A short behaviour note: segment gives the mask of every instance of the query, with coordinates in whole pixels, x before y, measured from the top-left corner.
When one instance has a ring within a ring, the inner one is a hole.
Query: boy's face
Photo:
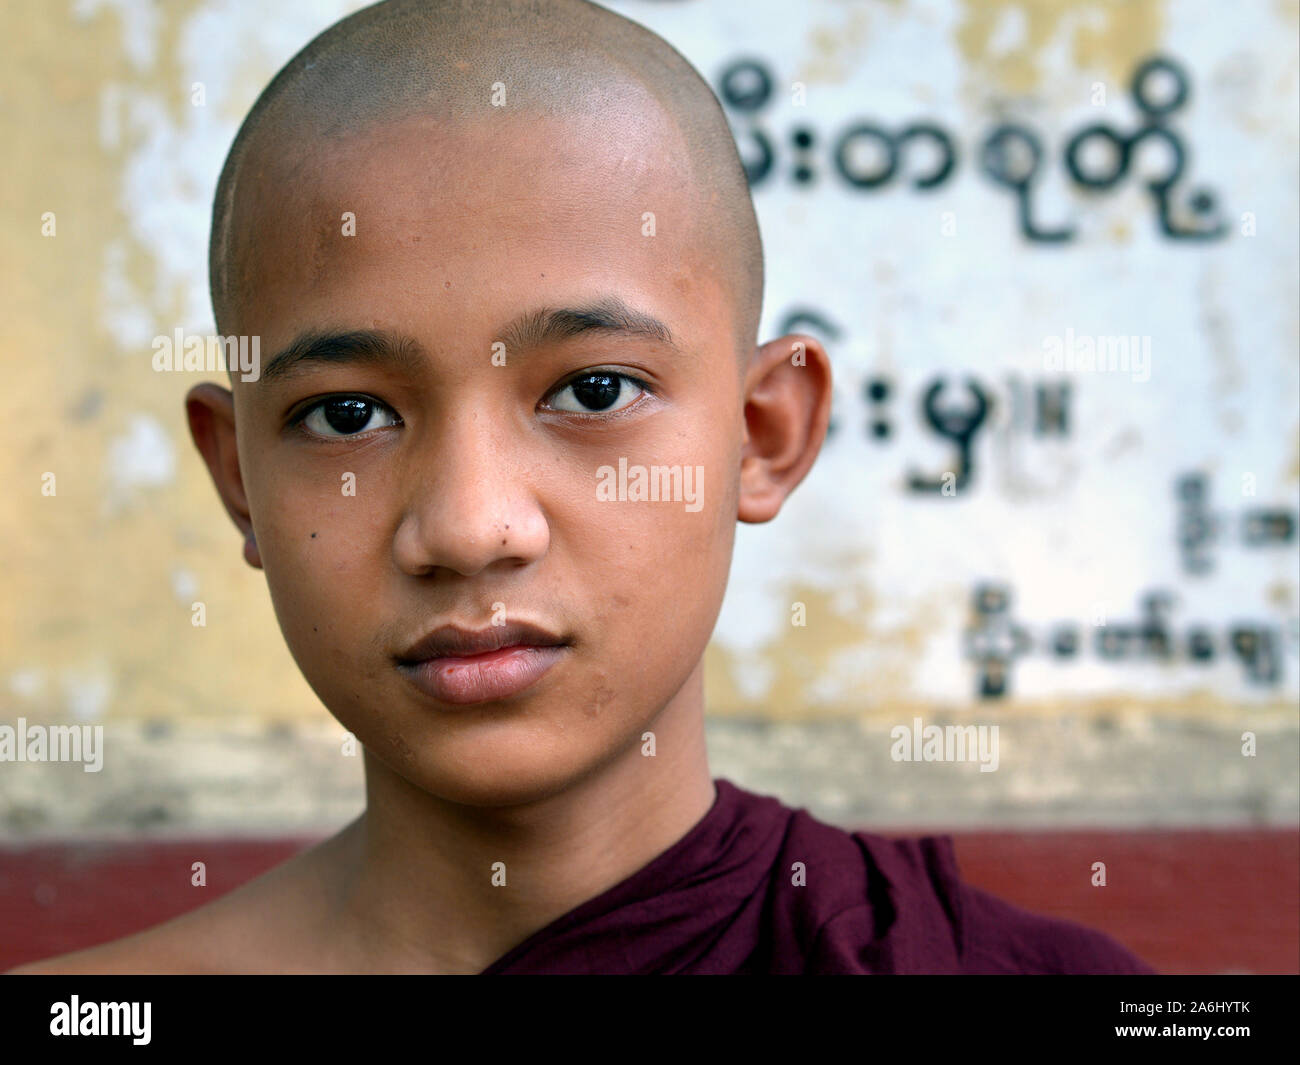
[[[243,220],[252,250],[226,333],[261,336],[263,378],[234,386],[239,468],[256,547],[290,651],[327,708],[380,760],[417,786],[449,800],[492,806],[553,793],[636,744],[696,670],[721,604],[731,556],[745,423],[729,297],[692,228],[682,173],[669,168],[672,125],[632,109],[616,127],[498,113],[470,128],[411,118],[338,140],[261,153]],[[442,625],[492,634],[494,620],[535,624],[564,642],[558,649],[500,655],[495,664],[412,665],[411,646]],[[595,330],[517,347],[502,330],[528,311],[585,307],[612,297],[668,326],[677,348],[652,337]],[[702,469],[697,503],[598,499],[599,467],[617,467]],[[363,332],[405,339],[404,353],[366,360],[303,359],[280,374],[268,373],[271,357],[305,334]],[[522,691],[494,695],[493,682],[522,684]]]

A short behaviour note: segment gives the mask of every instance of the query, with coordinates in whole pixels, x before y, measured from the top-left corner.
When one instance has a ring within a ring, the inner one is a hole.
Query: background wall
[[[1296,534],[1300,515],[1300,103],[1297,2],[955,0],[738,4],[628,0],[608,5],[658,31],[695,63],[722,97],[750,172],[768,263],[762,339],[793,329],[821,336],[836,365],[834,430],[815,469],[774,524],[740,528],[727,602],[707,662],[714,772],[844,823],[895,829],[1260,829],[1284,888],[1270,917],[1294,959],[1295,827],[1300,820],[1300,594]],[[181,397],[198,375],[153,372],[154,337],[214,332],[205,287],[211,190],[238,123],[273,72],[311,36],[360,4],[21,0],[0,15],[0,136],[8,150],[0,219],[0,352],[8,385],[0,396],[0,536],[8,551],[0,593],[0,724],[103,724],[104,766],[0,763],[0,833],[12,848],[54,840],[324,833],[361,807],[360,759],[342,754],[344,734],[302,681],[279,635],[261,574],[250,569],[187,436]],[[999,726],[1000,765],[894,762],[890,730],[914,722]],[[0,889],[31,895],[14,859],[0,867]]]

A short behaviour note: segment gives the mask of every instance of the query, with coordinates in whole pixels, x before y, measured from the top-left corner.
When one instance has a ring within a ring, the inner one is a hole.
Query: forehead
[[[625,105],[603,113],[562,119],[485,109],[483,120],[451,124],[419,116],[372,126],[361,133],[261,151],[242,190],[237,298],[238,333],[262,334],[264,346],[282,344],[327,320],[336,324],[408,326],[453,315],[465,323],[506,319],[520,307],[589,294],[614,294],[670,320],[675,333],[702,343],[730,332],[733,324],[714,253],[706,246],[681,134],[659,109]],[[339,323],[339,314],[364,317]]]

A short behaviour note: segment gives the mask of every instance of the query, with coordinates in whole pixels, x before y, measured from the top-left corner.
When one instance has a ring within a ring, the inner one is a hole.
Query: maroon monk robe
[[[483,974],[874,974],[892,973],[1149,974],[1155,971],[1108,936],[1074,923],[1032,914],[960,881],[950,836],[895,840],[863,832],[847,831],[718,778],[714,806],[681,840],[628,878],[553,921],[494,962]],[[804,886],[796,886],[796,863],[802,863]]]

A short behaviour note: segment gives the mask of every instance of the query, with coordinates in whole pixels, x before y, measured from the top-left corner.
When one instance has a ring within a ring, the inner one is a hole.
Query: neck
[[[658,715],[620,751],[559,793],[508,806],[480,807],[446,801],[411,784],[366,751],[367,812],[340,834],[337,912],[331,918],[331,938],[344,932],[358,970],[478,973],[539,929],[633,874],[686,835],[706,814],[716,798],[704,744],[702,664]],[[642,754],[641,732],[655,733],[655,756]]]

